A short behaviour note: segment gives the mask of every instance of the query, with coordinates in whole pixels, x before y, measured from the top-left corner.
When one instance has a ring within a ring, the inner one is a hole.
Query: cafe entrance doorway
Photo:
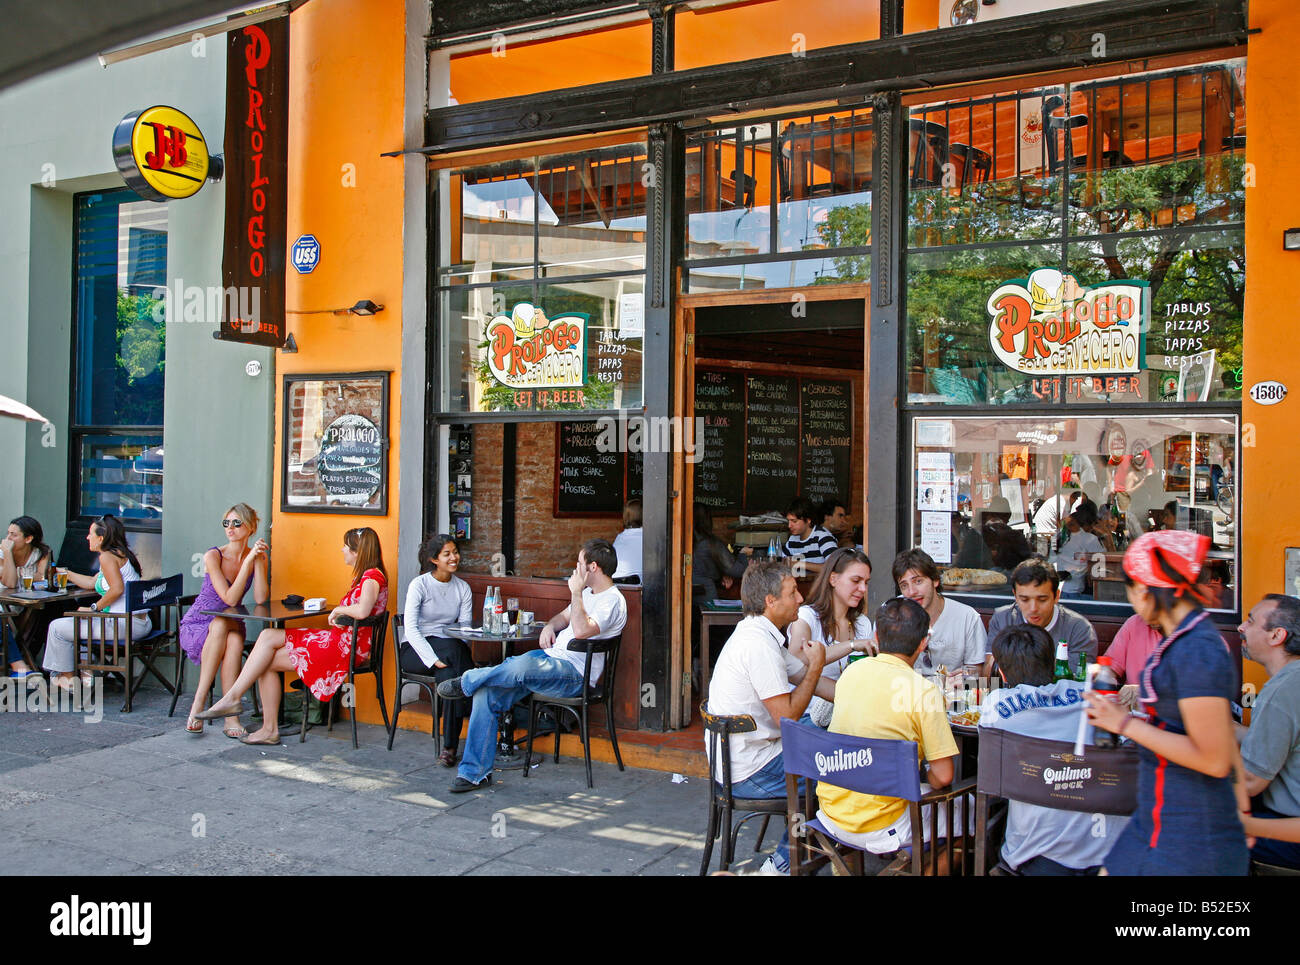
[[[728,626],[740,620],[739,607],[714,621],[723,624],[701,638],[696,606],[712,589],[693,589],[696,502],[710,510],[713,534],[738,551],[737,542],[754,547],[757,557],[765,556],[771,534],[784,544],[785,533],[746,521],[766,514],[781,520],[789,500],[801,495],[819,504],[831,496],[845,503],[854,524],[865,524],[869,284],[848,284],[688,295],[678,298],[674,382],[674,412],[692,431],[693,448],[677,447],[674,458],[672,559],[682,561],[672,571],[673,602],[670,727],[686,727],[697,713],[710,658],[715,659]],[[723,596],[738,598],[739,579],[732,588],[719,587]]]

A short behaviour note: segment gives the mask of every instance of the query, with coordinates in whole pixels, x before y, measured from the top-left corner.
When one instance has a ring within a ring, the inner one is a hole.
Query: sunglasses
[[[227,519],[222,521],[223,528],[231,528],[240,527],[244,525],[243,521],[238,519]]]

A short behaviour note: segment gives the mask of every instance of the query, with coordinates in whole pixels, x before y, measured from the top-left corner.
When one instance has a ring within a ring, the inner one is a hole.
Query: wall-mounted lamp
[[[371,316],[383,311],[384,307],[368,299],[358,300],[353,306],[343,308],[310,310],[286,310],[286,314],[304,315],[309,314],[329,314],[344,315],[348,314],[360,316]]]
[[[1284,230],[1283,239],[1283,249],[1289,251],[1300,250],[1300,227]]]
[[[345,309],[337,313],[348,313],[360,316],[371,316],[383,310],[384,306],[379,305],[368,299],[360,300],[349,309]]]

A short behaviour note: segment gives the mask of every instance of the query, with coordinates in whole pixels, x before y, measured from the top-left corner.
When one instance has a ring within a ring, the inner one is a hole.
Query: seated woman
[[[633,582],[641,582],[643,553],[643,540],[642,504],[640,499],[632,499],[626,503],[623,514],[623,530],[614,538],[613,545],[618,561],[618,566],[612,577],[616,581]]]
[[[269,546],[260,538],[252,548],[247,544],[258,528],[258,514],[244,502],[227,509],[222,522],[227,538],[225,545],[212,547],[204,555],[205,576],[198,596],[179,627],[180,646],[190,661],[200,667],[200,674],[186,729],[193,736],[202,736],[205,723],[194,716],[205,705],[219,665],[221,670],[223,692],[231,689],[239,672],[245,638],[243,621],[203,615],[203,611],[240,605],[250,586],[254,591],[254,599],[260,605],[269,602],[268,563]],[[240,726],[237,714],[226,720],[223,732],[227,738],[239,739],[248,733]]]
[[[91,524],[87,537],[90,552],[98,553],[100,570],[97,576],[68,571],[68,581],[83,589],[92,589],[101,595],[93,606],[79,608],[83,612],[99,612],[126,613],[125,584],[141,578],[139,561],[128,545],[122,522],[113,515],[105,515]],[[63,617],[52,622],[48,631],[43,667],[55,675],[55,684],[65,690],[71,690],[76,663],[77,629],[75,617]],[[146,611],[132,615],[131,636],[138,637],[148,632],[151,623]],[[114,628],[105,621],[90,621],[91,632],[97,640],[106,629],[109,640],[114,637]],[[82,673],[82,684],[89,687],[93,681],[92,674]],[[125,639],[125,627],[119,627],[120,639]]]
[[[6,537],[0,543],[0,586],[18,588],[24,579],[42,580],[51,575],[52,554],[49,546],[44,543],[42,525],[32,516],[20,516],[10,522]],[[7,624],[3,628],[5,649],[11,677],[22,678],[34,672],[22,658],[22,654]]]
[[[193,714],[198,721],[238,716],[242,695],[257,682],[264,716],[262,728],[239,739],[246,744],[278,744],[278,715],[281,696],[279,673],[292,670],[298,673],[307,689],[322,702],[331,699],[348,676],[348,658],[352,629],[337,622],[343,617],[362,619],[380,614],[387,608],[387,581],[378,536],[373,529],[367,527],[347,530],[342,548],[343,562],[352,568],[352,584],[348,593],[329,615],[329,627],[312,629],[266,629],[261,632],[233,687],[210,709]],[[370,654],[371,629],[358,629],[356,660],[364,661]]]
[[[789,651],[797,656],[811,640],[826,646],[826,655],[821,678],[836,681],[848,666],[850,653],[874,653],[874,629],[870,619],[864,613],[867,591],[871,576],[870,560],[857,549],[840,548],[827,558],[810,591],[808,602],[799,608],[797,618],[788,628]],[[833,703],[815,695],[807,708],[814,723],[823,728],[829,725]]]
[[[711,510],[697,501],[694,505],[692,576],[694,603],[709,602],[717,598],[719,582],[725,588],[730,589],[736,580],[743,577],[749,562],[747,555],[734,555],[725,543],[714,535]]]
[[[474,667],[471,653],[465,642],[444,637],[442,632],[449,626],[471,625],[473,612],[471,587],[456,576],[460,560],[459,546],[449,534],[440,534],[428,537],[420,551],[421,574],[409,584],[404,609],[405,641],[399,648],[398,659],[404,671],[424,675],[432,674],[438,682],[458,677]],[[443,703],[443,747],[438,760],[446,767],[454,767],[466,702],[446,699]]]

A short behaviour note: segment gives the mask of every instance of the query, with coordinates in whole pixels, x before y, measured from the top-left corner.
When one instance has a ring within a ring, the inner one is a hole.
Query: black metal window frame
[[[164,425],[126,425],[82,423],[77,419],[82,390],[79,357],[80,340],[79,307],[78,225],[77,208],[79,199],[91,195],[121,194],[139,200],[128,188],[76,192],[72,199],[73,223],[71,253],[71,316],[69,384],[69,417],[66,515],[68,527],[88,525],[103,514],[87,515],[81,511],[82,445],[87,438],[106,435],[138,435],[157,436],[161,443],[164,438]],[[160,533],[162,529],[162,514],[157,517],[119,517],[128,532]]]

